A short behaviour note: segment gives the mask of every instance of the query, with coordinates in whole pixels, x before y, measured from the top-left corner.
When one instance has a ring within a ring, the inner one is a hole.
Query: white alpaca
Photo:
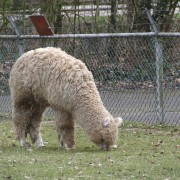
[[[107,150],[112,147],[116,147],[116,143],[118,136],[118,125],[122,124],[122,119],[114,119],[110,113],[104,107],[97,89],[91,72],[87,68],[83,62],[69,55],[60,49],[58,48],[49,47],[45,48],[41,48],[27,52],[19,58],[17,60],[14,65],[10,74],[9,82],[12,101],[12,117],[15,127],[16,134],[21,143],[22,146],[27,146],[27,142],[24,140],[29,132],[32,142],[34,143],[39,147],[44,145],[43,141],[40,134],[40,127],[42,114],[46,107],[50,106],[56,113],[56,124],[59,141],[61,146],[67,149],[73,148],[74,144],[74,122],[76,121],[85,131],[89,136],[90,139],[102,149],[106,149]]]

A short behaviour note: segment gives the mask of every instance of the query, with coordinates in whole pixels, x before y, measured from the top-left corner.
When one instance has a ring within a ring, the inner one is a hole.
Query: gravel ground
[[[135,121],[147,123],[152,123],[152,124],[160,122],[158,118],[158,114],[156,106],[156,101],[155,92],[152,90],[123,90],[121,91],[114,92],[110,91],[107,91],[101,92],[101,96],[104,103],[104,104],[111,113],[115,116],[120,116],[126,121]],[[177,91],[169,90],[164,92],[164,123],[170,125],[180,125],[180,92],[179,90]],[[5,113],[5,115],[10,116],[11,112],[11,107],[10,96],[0,96],[0,114],[2,117]],[[48,109],[47,109],[45,113],[45,116],[52,116],[53,114],[52,110]]]

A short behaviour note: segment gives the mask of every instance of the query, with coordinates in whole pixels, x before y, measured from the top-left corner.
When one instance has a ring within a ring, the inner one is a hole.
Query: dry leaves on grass
[[[154,146],[159,146],[164,142],[162,140],[158,140],[158,141],[154,143]]]

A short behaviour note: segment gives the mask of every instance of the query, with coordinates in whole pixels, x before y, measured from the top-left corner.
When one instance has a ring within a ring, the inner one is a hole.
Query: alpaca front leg
[[[45,146],[41,136],[40,134],[39,137],[36,139],[35,144],[38,148],[40,147],[44,147]]]
[[[42,138],[40,134],[39,135],[37,139],[36,138],[35,145],[38,147],[44,147],[45,146]]]
[[[20,141],[20,145],[23,147],[29,147],[30,145],[31,144],[27,143],[25,139],[26,139],[26,132],[24,128],[22,131],[21,129]]]
[[[61,147],[67,149],[67,150],[74,149],[75,142],[74,141],[74,129],[67,127],[65,127],[61,128],[63,127],[58,127],[57,129],[58,133],[58,137],[59,141]]]
[[[35,144],[39,149],[39,147],[43,147],[45,146],[40,133],[40,127],[42,120],[42,114],[45,108],[36,104],[34,104],[32,111],[33,111],[32,115],[30,119],[30,123],[28,127],[28,132],[30,135],[31,140],[33,144]]]
[[[40,128],[38,127],[33,127],[32,124],[29,128],[29,131],[28,129],[32,143],[34,144],[39,148],[40,147],[44,147],[45,146],[40,133]]]
[[[74,122],[72,118],[71,114],[64,112],[60,112],[62,113],[58,113],[56,123],[58,136],[59,142],[61,147],[66,149],[68,150],[73,149],[75,144],[74,139]]]
[[[20,145],[23,147],[30,147],[30,144],[26,141],[27,133],[26,129],[24,128],[17,128],[16,126],[15,130],[16,128],[16,137],[17,135],[16,139],[18,139],[20,141]]]

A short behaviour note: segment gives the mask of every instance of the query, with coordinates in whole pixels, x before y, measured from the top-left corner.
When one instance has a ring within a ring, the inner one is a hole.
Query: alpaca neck
[[[109,114],[107,110],[105,108],[101,102],[96,104],[90,103],[84,103],[76,110],[74,115],[75,117],[76,122],[86,130],[89,131],[89,130],[93,130],[97,129],[98,125],[99,127],[100,125],[107,116],[109,116]]]

